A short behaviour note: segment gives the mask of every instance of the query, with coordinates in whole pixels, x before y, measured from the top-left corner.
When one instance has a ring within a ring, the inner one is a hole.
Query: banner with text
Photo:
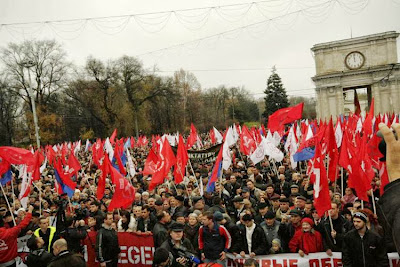
[[[259,267],[339,267],[343,266],[341,253],[334,252],[332,258],[325,253],[311,253],[302,257],[297,253],[285,254],[279,254],[264,256],[256,256],[255,258],[259,263]],[[227,267],[239,267],[243,266],[245,259],[241,257],[236,257],[231,254],[227,254],[228,260]],[[400,267],[400,261],[399,257],[397,253],[388,253],[389,261],[391,267]]]
[[[121,251],[119,257],[119,267],[126,266],[149,267],[153,264],[152,263],[154,249],[153,236],[145,234],[124,232],[118,232],[118,239],[120,246]],[[96,239],[96,232],[89,232],[87,237],[84,242],[86,251],[85,255],[85,259],[88,267],[96,267],[100,266],[96,259],[95,249]]]

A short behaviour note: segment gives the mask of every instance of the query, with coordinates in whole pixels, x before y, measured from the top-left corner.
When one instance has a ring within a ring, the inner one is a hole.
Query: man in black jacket
[[[67,228],[62,232],[60,234],[67,242],[68,246],[68,250],[72,253],[79,253],[83,254],[83,246],[81,243],[82,240],[86,238],[87,234],[85,227],[85,223],[83,220],[77,221],[75,221],[73,217],[67,216],[66,218],[66,222]]]
[[[331,216],[333,228],[333,232],[330,224],[329,217],[326,217],[321,223],[318,228],[322,235],[325,247],[329,256],[332,252],[342,252],[342,246],[344,235],[351,230],[352,226],[351,223],[342,216],[339,215],[339,209],[337,203],[333,202],[331,204],[331,209],[329,212]]]
[[[100,267],[117,267],[118,263],[118,256],[120,252],[120,249],[118,241],[118,236],[116,232],[112,227],[113,219],[113,213],[107,213],[103,221],[103,225],[97,233],[95,251],[96,249],[96,255],[97,259],[100,263]]]
[[[369,231],[366,226],[367,219],[367,215],[361,212],[354,213],[353,219],[354,229],[350,231],[344,236],[342,257],[343,267],[363,266],[367,267],[374,266],[384,267],[389,266],[389,262],[385,247],[384,239],[372,231]]]
[[[138,220],[137,230],[143,232],[152,232],[155,224],[156,224],[157,220],[155,216],[151,213],[151,210],[149,206],[147,205],[145,205],[142,207],[141,216]]]
[[[252,215],[246,213],[242,219],[245,225],[245,229],[242,233],[242,250],[239,254],[244,258],[246,254],[252,257],[260,255],[266,255],[270,248],[270,244],[267,243],[266,237],[263,229],[258,225],[254,223]]]
[[[164,211],[162,211],[157,214],[157,218],[158,222],[155,225],[153,229],[153,235],[154,245],[155,249],[156,249],[161,246],[161,245],[164,241],[168,239],[168,227],[171,221],[171,216],[168,212]]]

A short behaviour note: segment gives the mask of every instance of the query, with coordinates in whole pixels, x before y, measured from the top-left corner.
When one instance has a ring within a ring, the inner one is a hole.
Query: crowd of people
[[[391,191],[391,198],[386,197],[382,206],[372,204],[379,198],[380,184],[378,173],[372,183],[375,200],[371,194],[369,203],[359,200],[351,188],[346,186],[346,173],[330,184],[331,210],[321,217],[313,205],[313,185],[305,170],[290,168],[288,156],[274,167],[267,159],[254,166],[234,147],[235,159],[231,167],[216,184],[213,192],[202,191],[202,186],[207,184],[214,163],[193,163],[182,183],[175,184],[172,175],[161,185],[152,190],[147,189],[151,178],[142,173],[149,146],[131,149],[137,173],[134,177],[126,177],[137,190],[131,207],[111,211],[107,209],[114,192],[111,180],[107,179],[103,198],[99,201],[96,196],[97,184],[101,170],[92,162],[90,151],[80,150],[77,156],[83,168],[75,178],[77,186],[71,199],[65,194],[59,195],[55,190],[55,172],[49,166],[42,172],[41,179],[32,186],[27,209],[23,209],[18,197],[22,182],[17,169],[13,169],[13,180],[5,186],[0,202],[0,267],[16,266],[18,236],[32,235],[27,244],[30,251],[24,262],[28,266],[84,266],[82,241],[88,236],[88,232],[96,232],[96,240],[91,240],[95,247],[97,261],[103,266],[117,266],[120,251],[117,232],[136,232],[152,234],[155,250],[153,266],[188,266],[202,262],[226,265],[227,252],[238,258],[251,258],[261,255],[285,253],[297,253],[301,256],[316,252],[325,252],[328,256],[335,252],[342,252],[343,266],[389,266],[387,253],[396,251],[398,239],[393,238],[396,226],[391,223],[398,218],[389,210],[398,202],[398,180],[388,185],[386,191]],[[381,225],[378,221],[379,212],[386,214],[385,224]]]

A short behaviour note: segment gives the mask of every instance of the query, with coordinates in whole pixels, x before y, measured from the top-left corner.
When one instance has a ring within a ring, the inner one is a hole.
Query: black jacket
[[[255,253],[257,255],[266,255],[270,249],[270,245],[267,242],[265,234],[263,229],[258,225],[256,225],[251,239],[251,252]],[[246,236],[246,226],[245,228],[242,232],[242,249],[246,254],[250,254],[250,252],[248,249],[248,244]]]
[[[168,238],[167,240],[162,243],[160,247],[165,249],[169,251],[173,255],[174,259],[172,262],[171,267],[176,267],[191,266],[190,262],[188,261],[187,260],[186,265],[182,265],[176,261],[177,258],[182,257],[185,252],[186,251],[192,254],[194,254],[194,250],[192,245],[188,239],[184,238],[181,242],[181,247],[179,248],[175,247],[173,243],[172,242],[171,238]]]
[[[83,253],[83,247],[81,243],[81,240],[85,239],[87,235],[87,232],[85,227],[79,226],[81,227],[75,228],[66,228],[61,234],[61,235],[67,242],[68,246],[68,250],[72,253]]]
[[[147,227],[147,231],[153,231],[154,225],[156,224],[157,220],[154,215],[150,213],[149,220]],[[141,216],[138,220],[137,225],[137,230],[142,232],[146,232],[144,219]]]
[[[350,222],[340,215],[336,220],[332,220],[333,227],[336,232],[336,237],[334,241],[331,235],[331,228],[329,220],[329,218],[325,218],[319,225],[319,229],[321,233],[323,238],[324,246],[326,249],[330,249],[335,252],[341,252],[342,250],[342,246],[344,235],[352,229],[352,226]],[[336,245],[335,243],[336,240]]]
[[[385,186],[385,190],[383,195],[380,199],[377,206],[378,219],[385,232],[385,242],[387,246],[387,251],[390,252],[396,251],[396,249],[400,256],[400,196],[400,179],[392,182]]]
[[[198,245],[198,236],[200,224],[197,224],[193,227],[189,225],[185,225],[184,232],[185,237],[190,241],[193,247],[193,248],[197,249],[196,254],[197,255],[199,254]]]
[[[117,259],[120,252],[120,249],[118,241],[118,237],[117,232],[113,229],[111,228],[107,229],[103,227],[102,226],[97,233],[96,240],[96,247],[95,245],[96,256],[97,260],[101,263],[110,261],[114,259]]]
[[[62,251],[59,255],[52,260],[48,266],[49,267],[86,267],[86,263],[83,257],[77,254],[72,254],[67,250],[66,251]]]
[[[294,227],[292,223],[281,223],[279,227],[278,234],[279,237],[281,241],[281,246],[284,251],[285,252],[289,253],[290,252],[289,247],[289,243],[296,231],[296,227]],[[299,229],[301,228],[301,224],[298,228]]]
[[[50,262],[53,258],[53,254],[52,254],[48,252],[44,249],[36,249],[38,250],[31,251],[27,256],[25,264],[29,267],[46,267]]]
[[[154,245],[155,249],[156,249],[161,246],[161,245],[164,241],[168,239],[168,225],[162,224],[159,222],[157,222],[154,227],[153,230],[153,237]]]
[[[347,233],[344,237],[343,242],[343,246],[342,259],[343,267],[371,267],[375,266],[384,267],[389,266],[389,262],[385,247],[384,239],[375,233],[368,230],[366,232],[362,239],[355,228]]]

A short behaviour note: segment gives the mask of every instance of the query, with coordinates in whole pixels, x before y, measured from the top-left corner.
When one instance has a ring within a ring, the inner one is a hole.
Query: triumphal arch
[[[398,62],[396,41],[399,34],[394,31],[386,32],[331,42],[316,44],[311,49],[314,55],[316,68],[316,74],[312,79],[316,85],[317,107],[317,117],[322,119],[331,117],[335,118],[339,115],[346,115],[360,108],[362,113],[368,110],[373,96],[374,100],[375,114],[386,112],[400,113],[400,65]]]

